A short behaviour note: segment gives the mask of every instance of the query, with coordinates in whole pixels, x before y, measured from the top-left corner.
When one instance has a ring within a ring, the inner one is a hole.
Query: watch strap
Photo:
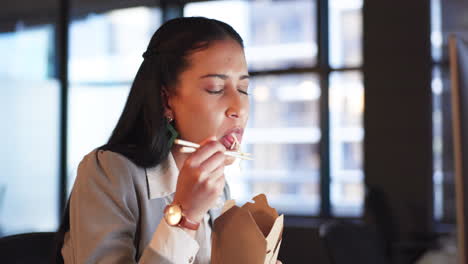
[[[192,230],[198,230],[200,223],[198,223],[187,218],[186,216],[182,215],[181,222],[180,220],[179,226]]]

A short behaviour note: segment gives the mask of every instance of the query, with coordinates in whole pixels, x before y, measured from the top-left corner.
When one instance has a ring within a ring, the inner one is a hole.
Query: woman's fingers
[[[179,174],[176,192],[174,200],[179,202],[183,207],[187,216],[195,221],[202,219],[204,214],[211,208],[215,206],[217,199],[222,192],[225,184],[224,173],[224,164],[226,157],[223,152],[227,150],[223,145],[212,137],[205,140],[201,143],[199,148],[187,158]]]
[[[218,168],[210,174],[209,178],[206,179],[211,185],[219,187],[221,185],[222,185],[221,188],[224,188],[224,167],[222,166]]]
[[[217,192],[216,195],[218,196],[222,193],[224,189],[225,183],[224,170],[220,175],[220,177],[216,178],[216,180],[215,184]]]
[[[224,166],[220,166],[215,170],[213,172],[209,173],[207,177],[203,180],[204,184],[205,190],[212,195],[216,196],[220,194],[222,191],[224,187],[224,181],[225,183],[224,174]]]
[[[224,167],[224,161],[226,157],[222,152],[217,152],[215,153],[207,159],[201,163],[199,167],[202,172],[206,173],[210,173],[216,170],[220,167]]]
[[[197,150],[197,151],[192,154],[187,160],[189,166],[193,168],[195,167],[199,167],[202,163],[218,152],[225,153],[223,152],[227,150],[226,149],[222,144],[215,140],[211,139],[206,142],[202,142],[201,146]]]

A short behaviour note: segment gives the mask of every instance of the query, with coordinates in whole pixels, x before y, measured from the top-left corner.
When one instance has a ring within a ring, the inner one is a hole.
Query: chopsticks
[[[196,149],[200,147],[200,145],[195,143],[180,139],[175,139],[174,144],[175,144],[183,146],[180,150],[181,152],[186,153],[191,153],[196,151]],[[230,156],[241,159],[248,160],[253,160],[250,153],[246,153],[237,151],[225,151],[224,154]]]

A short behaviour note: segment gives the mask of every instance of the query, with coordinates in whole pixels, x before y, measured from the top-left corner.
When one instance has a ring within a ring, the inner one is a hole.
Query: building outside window
[[[319,12],[327,12],[318,8],[318,2],[311,0],[295,1],[211,1],[188,3],[184,9],[184,16],[203,16],[218,19],[232,25],[244,39],[246,56],[252,74],[250,118],[244,139],[246,151],[252,152],[255,158],[253,162],[242,162],[238,170],[228,177],[234,196],[244,203],[259,192],[267,193],[274,207],[284,213],[295,215],[310,215],[361,216],[364,194],[362,164],[362,143],[364,135],[362,126],[363,96],[362,74],[360,69],[362,62],[362,1],[328,1],[328,20],[325,28],[330,39],[323,51],[329,50],[330,63],[319,63],[318,20]],[[323,152],[319,144],[324,144],[323,132],[329,133],[330,143]],[[321,181],[329,177],[328,192],[322,193]],[[321,203],[330,200],[330,212],[321,212]],[[323,91],[328,93],[328,110],[320,108],[324,102]],[[321,125],[324,118],[328,119],[329,129],[324,129]],[[329,175],[324,175],[321,166],[330,166]],[[328,165],[323,163],[324,158],[331,161]]]

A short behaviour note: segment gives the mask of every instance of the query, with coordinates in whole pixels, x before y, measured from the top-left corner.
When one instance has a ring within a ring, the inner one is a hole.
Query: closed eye
[[[210,94],[222,94],[224,91],[224,89],[215,90],[211,90],[207,89],[205,90]]]
[[[243,93],[241,94],[249,95],[249,94],[246,90],[238,89],[238,92]]]

